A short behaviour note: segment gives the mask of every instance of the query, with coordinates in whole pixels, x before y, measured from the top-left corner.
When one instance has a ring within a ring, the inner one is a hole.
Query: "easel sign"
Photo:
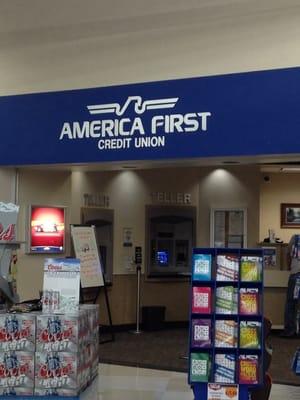
[[[104,286],[104,280],[98,248],[96,238],[95,231],[95,227],[79,226],[71,226],[71,232],[76,258],[79,258],[81,263],[81,271],[80,276],[82,289],[100,287]]]
[[[96,238],[95,226],[79,226],[71,225],[71,234],[76,258],[80,259],[80,270],[81,292],[81,301],[92,301],[96,303],[102,286],[104,289],[105,300],[109,321],[111,333],[111,340],[102,341],[100,344],[105,342],[114,341],[114,335],[111,315],[107,290],[105,283],[105,279],[103,274],[100,255],[98,250],[98,246]]]

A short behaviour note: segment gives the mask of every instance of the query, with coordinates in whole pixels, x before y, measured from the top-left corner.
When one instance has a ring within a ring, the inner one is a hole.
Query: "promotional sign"
[[[80,280],[81,278],[81,287],[83,288],[104,286],[104,282],[101,263],[99,254],[98,247],[96,240],[95,231],[94,227],[78,226],[71,226],[71,234],[73,242],[76,257],[80,259],[81,267]]]
[[[164,159],[272,155],[299,153],[300,146],[297,133],[300,128],[300,114],[297,109],[300,102],[300,91],[295,89],[300,86],[300,68],[274,70],[136,84],[89,89],[0,97],[0,115],[2,132],[0,165],[13,165],[75,163],[134,160],[160,160]]]
[[[29,252],[36,253],[64,253],[65,229],[65,207],[40,206],[30,206],[29,237]]]
[[[43,313],[68,313],[78,311],[79,303],[80,275],[80,260],[68,258],[45,258],[44,269],[43,294],[42,307]]]
[[[207,400],[238,400],[239,398],[239,390],[238,385],[224,385],[212,384],[208,384],[208,391]]]

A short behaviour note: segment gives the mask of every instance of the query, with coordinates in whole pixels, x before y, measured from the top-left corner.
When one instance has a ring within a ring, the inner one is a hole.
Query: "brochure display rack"
[[[227,399],[236,400],[247,400],[250,389],[263,385],[263,353],[264,349],[263,320],[263,249],[195,248],[193,252],[191,296],[190,326],[189,369],[189,382],[194,392],[195,400]]]

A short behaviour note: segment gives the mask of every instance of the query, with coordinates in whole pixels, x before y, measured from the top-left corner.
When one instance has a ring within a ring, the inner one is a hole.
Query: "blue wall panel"
[[[133,160],[156,160],[203,157],[270,155],[300,153],[299,133],[300,129],[300,68],[285,69],[165,81],[79,90],[0,97],[0,128],[1,150],[0,165],[18,165],[64,163],[79,163]],[[83,138],[69,138],[73,133],[74,121],[84,134]],[[91,114],[87,106],[98,105],[98,114]],[[151,146],[138,147],[140,140],[151,142]],[[94,126],[93,137],[90,137],[90,130],[84,131],[84,127]],[[106,149],[117,144],[122,144],[122,148]],[[124,129],[119,130],[111,127],[122,124]],[[204,118],[202,112],[208,112]],[[152,124],[156,125],[156,130],[152,128]],[[206,120],[206,127],[201,124]],[[169,120],[174,122],[170,127]],[[135,122],[135,129],[131,127]]]

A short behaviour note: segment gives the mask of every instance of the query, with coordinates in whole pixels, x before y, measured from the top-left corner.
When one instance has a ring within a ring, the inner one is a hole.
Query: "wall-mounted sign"
[[[85,193],[83,196],[84,204],[85,207],[109,207],[109,196],[105,194],[100,193],[94,194]]]
[[[152,192],[151,195],[152,203],[176,204],[191,204],[192,197],[190,193],[174,192]]]
[[[139,264],[138,265],[142,264],[142,247],[140,246],[136,247],[135,248],[135,264]]]
[[[133,243],[133,229],[131,228],[123,228],[123,246],[126,247],[132,247]]]
[[[75,163],[140,160],[152,160],[215,157],[293,154],[298,153],[298,139],[300,92],[294,89],[300,86],[300,68],[294,68],[154,82],[100,88],[0,97],[0,116],[2,133],[0,165],[13,165]]]
[[[63,253],[65,249],[65,207],[45,206],[39,206],[31,205],[29,209],[29,225],[28,240],[29,244],[28,252],[33,253]]]

